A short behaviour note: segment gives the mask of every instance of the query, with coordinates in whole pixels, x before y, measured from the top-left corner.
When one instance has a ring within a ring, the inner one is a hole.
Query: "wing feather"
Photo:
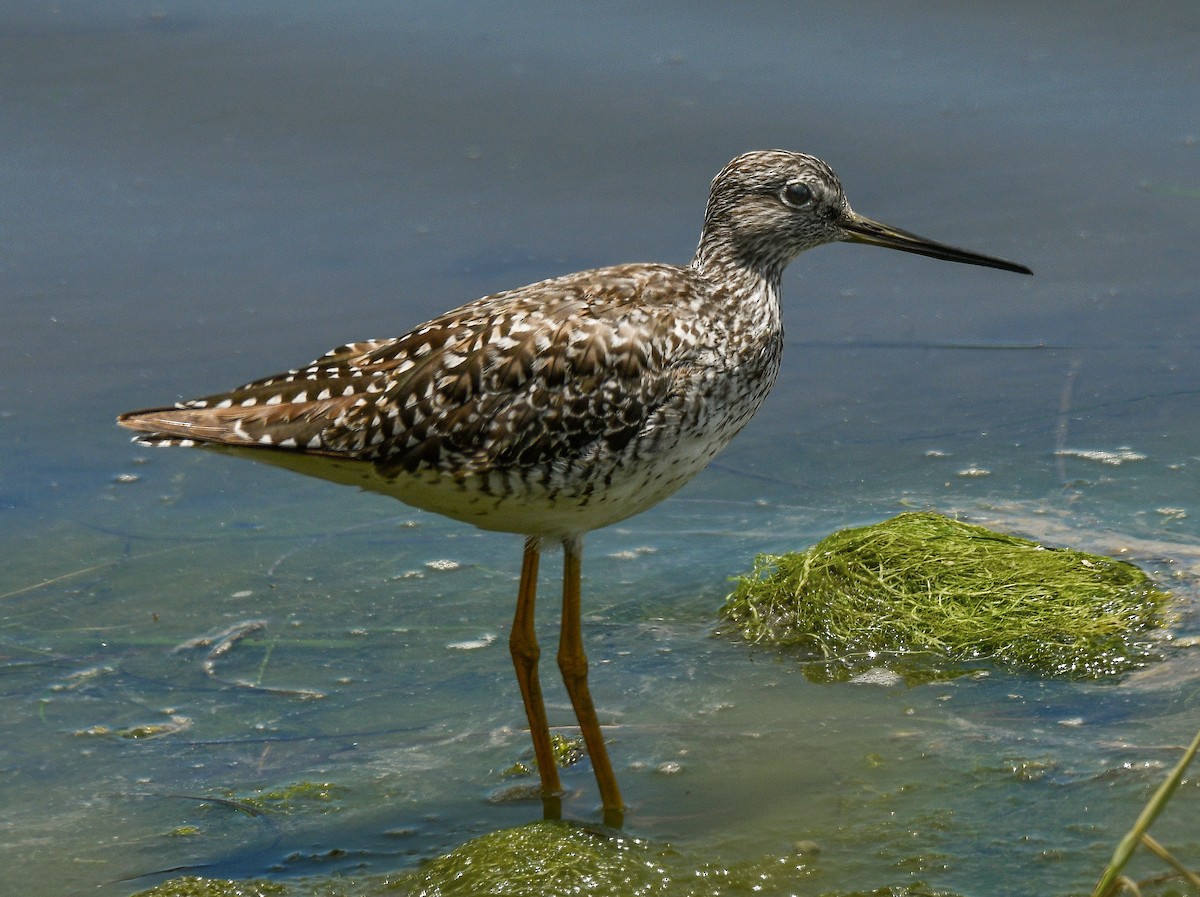
[[[659,265],[632,265],[577,274],[486,297],[433,320],[396,339],[363,341],[338,347],[307,366],[249,383],[235,390],[181,403],[178,407],[123,414],[118,422],[146,434],[139,439],[148,444],[212,443],[282,449],[376,461],[384,468],[413,471],[431,467],[461,475],[496,469],[572,463],[599,453],[621,451],[671,400],[702,336],[674,301],[681,289],[694,288],[689,270]]]

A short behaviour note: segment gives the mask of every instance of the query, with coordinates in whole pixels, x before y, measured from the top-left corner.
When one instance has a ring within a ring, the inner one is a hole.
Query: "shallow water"
[[[519,539],[472,531],[374,496],[203,453],[134,449],[111,421],[117,412],[220,389],[306,361],[344,340],[392,335],[479,294],[588,266],[631,260],[686,261],[695,243],[709,178],[736,152],[775,145],[815,152],[835,165],[857,210],[916,232],[1030,264],[1034,279],[843,245],[806,254],[785,277],[787,348],[781,380],[763,412],[707,472],[659,509],[589,537],[585,571],[587,649],[634,835],[730,869],[814,840],[823,849],[794,888],[811,894],[920,881],[968,895],[1083,893],[1200,722],[1195,650],[1117,682],[1073,684],[1004,672],[918,687],[810,684],[787,657],[711,637],[717,606],[757,552],[803,548],[831,531],[917,506],[1139,562],[1178,592],[1177,635],[1196,635],[1200,329],[1200,136],[1195,5],[883,4],[798,12],[792,4],[672,5],[581,13],[573,6],[332,4],[68,2],[1,11],[0,296],[8,334],[0,361],[0,672],[0,856],[14,894],[132,894],[178,869],[216,877],[382,874],[539,815],[537,802],[494,800],[528,744],[505,646],[519,563]],[[1153,832],[1184,859],[1200,855],[1195,774]],[[195,797],[243,798],[304,782],[334,784],[326,798],[302,794],[258,817]],[[587,764],[566,772],[569,817],[599,818]],[[265,625],[206,664],[208,647],[178,645],[257,620]],[[544,640],[553,643],[555,559],[543,570]],[[572,714],[546,671],[552,719],[566,725]]]

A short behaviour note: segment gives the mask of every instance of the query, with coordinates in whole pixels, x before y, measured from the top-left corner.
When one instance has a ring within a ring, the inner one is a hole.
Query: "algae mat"
[[[929,512],[908,512],[876,525],[838,531],[804,552],[759,557],[751,574],[742,578],[720,612],[733,628],[755,643],[795,646],[820,660],[813,670],[828,678],[845,678],[881,662],[882,656],[911,660],[923,656],[928,666],[984,660],[1008,664],[1040,673],[1103,677],[1141,667],[1158,656],[1151,633],[1162,625],[1167,596],[1139,568],[1123,561],[1064,548],[1054,548]]]

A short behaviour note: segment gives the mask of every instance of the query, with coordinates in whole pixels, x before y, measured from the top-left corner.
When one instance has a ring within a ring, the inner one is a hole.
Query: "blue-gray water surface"
[[[215,391],[297,365],[346,340],[394,335],[480,294],[599,264],[690,258],[712,175],[737,152],[781,145],[830,160],[857,211],[921,234],[1029,264],[1033,279],[844,244],[805,254],[785,276],[786,349],[782,376],[765,408],[713,466],[663,506],[588,538],[584,590],[592,684],[629,807],[627,831],[711,869],[781,858],[765,893],[826,893],[915,883],[978,896],[1086,893],[1147,798],[1200,726],[1196,649],[1170,648],[1166,661],[1112,682],[1068,682],[997,669],[935,685],[812,684],[791,658],[713,636],[716,608],[756,553],[803,549],[831,531],[918,507],[1139,562],[1176,593],[1172,635],[1193,638],[1200,557],[1200,251],[1200,8],[1193,3],[616,4],[289,3],[11,2],[0,9],[0,538],[0,860],[7,894],[132,894],[176,873],[217,877],[372,876],[403,870],[479,835],[539,818],[538,802],[501,799],[528,741],[506,647],[519,563],[519,537],[481,533],[381,498],[226,457],[135,448],[112,421],[118,412]],[[1181,857],[1200,866],[1200,771],[1192,773],[1153,833]],[[566,816],[598,821],[596,790],[586,763],[566,772]],[[289,793],[259,817],[199,799]],[[556,559],[544,564],[541,633],[554,644]],[[545,671],[552,722],[568,726],[572,712],[550,669]],[[1166,868],[1143,856],[1135,877]]]

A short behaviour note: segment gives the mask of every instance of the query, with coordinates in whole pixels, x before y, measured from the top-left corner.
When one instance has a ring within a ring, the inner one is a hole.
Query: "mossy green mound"
[[[286,897],[290,892],[284,885],[264,880],[238,881],[187,876],[169,880],[145,891],[138,892],[134,897]]]
[[[958,897],[918,882],[869,890],[830,890],[815,883],[821,876],[807,851],[781,855],[770,854],[728,865],[627,836],[613,829],[599,829],[576,823],[544,821],[484,834],[414,869],[390,875],[336,875],[272,882],[261,880],[237,881],[182,877],[139,893],[136,897],[469,897],[566,897],[573,894],[594,897],[728,897],[735,894],[780,897],[801,893],[837,897]]]
[[[589,897],[723,897],[742,894],[778,897],[800,893],[821,894],[825,897],[957,897],[918,883],[863,892],[823,891],[802,886],[815,872],[810,860],[801,854],[765,857],[728,866],[687,856],[670,848],[628,836],[612,829],[600,829],[577,823],[544,821],[485,834],[422,866],[415,876],[399,878],[390,886],[402,894],[423,897],[475,897],[481,895],[512,897],[558,897],[562,895],[585,895]]]
[[[434,897],[472,897],[479,894],[532,895],[581,894],[602,895],[660,894],[666,873],[661,864],[662,857],[644,841],[612,832],[566,822],[540,822],[485,834],[424,865],[414,878],[397,882],[398,890]]]
[[[757,557],[752,574],[741,578],[720,613],[745,638],[756,643],[795,646],[814,655],[817,662],[805,668],[812,677],[839,679],[880,663],[880,655],[900,656],[910,662],[919,654],[956,664],[984,659],[1044,673],[1102,677],[1140,666],[1157,657],[1147,633],[1160,625],[1167,598],[1138,567],[1103,556],[1055,548],[927,512],[911,512],[871,526],[836,532],[805,552]]]

